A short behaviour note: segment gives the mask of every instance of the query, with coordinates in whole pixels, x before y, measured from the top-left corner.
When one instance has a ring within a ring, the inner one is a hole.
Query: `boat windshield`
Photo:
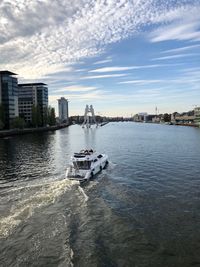
[[[90,169],[91,161],[75,161],[77,162],[73,162],[74,167],[80,169],[86,170]]]

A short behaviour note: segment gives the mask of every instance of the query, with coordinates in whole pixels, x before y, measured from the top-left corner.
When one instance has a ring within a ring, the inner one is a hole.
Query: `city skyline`
[[[200,102],[200,17],[200,1],[191,0],[177,1],[172,0],[164,1],[129,1],[125,0],[115,1],[59,1],[52,2],[48,0],[38,2],[30,0],[28,4],[24,1],[3,1],[0,6],[0,51],[1,57],[0,70],[6,69],[18,73],[19,83],[33,82],[40,81],[48,84],[49,90],[49,103],[58,110],[57,98],[64,97],[69,99],[70,115],[83,114],[85,104],[93,104],[98,115],[119,116],[129,116],[134,113],[143,112],[154,113],[156,105],[161,113],[176,111],[180,112],[194,109],[195,105],[199,106]]]

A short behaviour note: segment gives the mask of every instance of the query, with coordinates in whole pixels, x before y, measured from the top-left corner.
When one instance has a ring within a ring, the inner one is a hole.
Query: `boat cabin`
[[[74,168],[79,169],[85,170],[89,170],[91,165],[91,162],[93,161],[74,161],[73,164]]]
[[[73,166],[75,169],[88,170],[91,168],[91,164],[94,163],[95,163],[103,157],[103,155],[95,153],[96,152],[91,149],[89,150],[82,150],[78,153],[74,153],[73,162]]]
[[[78,153],[74,153],[74,157],[77,158],[82,158],[86,156],[92,155],[94,152],[91,148],[90,150],[82,150]]]

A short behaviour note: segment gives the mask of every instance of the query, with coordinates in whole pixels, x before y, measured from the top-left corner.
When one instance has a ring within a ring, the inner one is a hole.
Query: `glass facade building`
[[[59,114],[59,118],[60,122],[67,122],[68,120],[68,100],[63,97],[62,96],[59,100],[58,98],[58,104]]]
[[[45,118],[44,118],[46,114],[48,106],[48,88],[46,84],[42,83],[29,83],[25,84],[20,84],[18,85],[19,105],[19,115],[24,118],[25,121],[29,124],[31,124],[32,120],[32,107],[35,106],[39,108],[41,116],[42,121],[42,125],[45,125]]]
[[[5,128],[10,128],[11,123],[13,119],[19,115],[18,110],[18,82],[16,77],[13,77],[17,74],[7,71],[0,71],[0,105],[2,106],[4,115],[4,120]]]

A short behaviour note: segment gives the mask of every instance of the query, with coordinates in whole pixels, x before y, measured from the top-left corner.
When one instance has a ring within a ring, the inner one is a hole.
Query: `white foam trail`
[[[74,255],[74,253],[72,249],[70,249],[70,254],[71,264],[70,262],[71,267],[73,267],[74,266],[72,262]]]
[[[15,227],[19,225],[22,221],[27,220],[33,214],[36,209],[42,206],[45,206],[49,204],[54,203],[56,199],[74,186],[74,185],[78,185],[76,181],[70,181],[66,179],[45,184],[39,185],[38,186],[38,192],[35,193],[24,200],[17,202],[14,207],[11,211],[9,215],[0,219],[0,237],[5,237],[11,234]],[[31,187],[30,186],[28,187],[24,187],[24,190],[29,189],[29,191]],[[21,191],[22,189],[23,188],[18,189]]]
[[[66,181],[64,182],[70,186],[71,184],[71,186],[75,184],[79,184],[79,182],[74,180],[64,179],[60,180],[55,180],[47,181],[46,183],[46,179],[44,183],[37,183],[39,182],[33,184],[33,183],[27,185],[27,183],[22,183],[21,185],[23,186],[19,186],[16,188],[12,188],[10,191],[10,192],[21,191],[21,190],[34,188],[48,186],[52,184],[53,183],[57,184],[56,183],[56,182],[61,183],[59,182]]]
[[[96,184],[99,184],[99,181],[95,180],[96,181],[90,181],[89,185],[87,185],[87,190],[89,190],[98,185]]]
[[[0,237],[7,237],[12,231],[12,230],[20,224],[22,220],[19,218],[22,217],[24,213],[25,215],[27,212],[26,219],[30,217],[32,214],[32,212],[31,207],[27,207],[27,206],[23,208],[17,211],[16,210],[14,214],[8,216],[1,219],[0,220]]]
[[[82,187],[78,186],[78,189],[80,193],[84,196],[85,200],[85,202],[87,202],[89,198],[85,193]]]
[[[117,165],[117,164],[110,161],[109,162],[109,163],[107,167],[107,169],[114,169]]]

